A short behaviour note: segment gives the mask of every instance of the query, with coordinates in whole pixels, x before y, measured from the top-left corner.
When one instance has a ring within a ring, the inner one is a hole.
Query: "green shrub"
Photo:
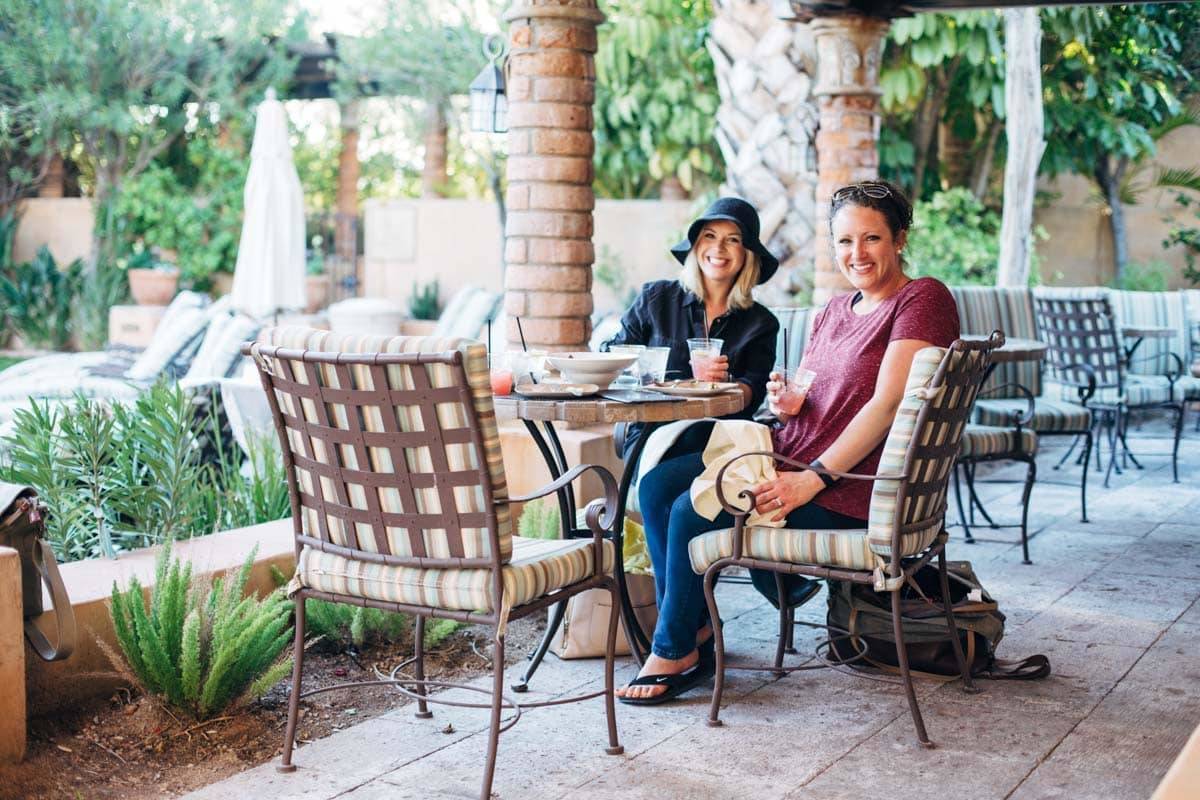
[[[1168,280],[1173,271],[1169,264],[1159,260],[1152,260],[1144,262],[1131,262],[1127,263],[1120,279],[1114,279],[1111,283],[1112,288],[1123,290],[1164,292],[1168,290]]]
[[[107,344],[109,312],[112,307],[127,301],[129,294],[127,276],[125,271],[118,266],[102,261],[93,272],[83,275],[72,317],[76,341],[81,350],[100,350]]]
[[[290,659],[280,659],[292,636],[289,621],[290,604],[278,590],[262,599],[244,594],[254,557],[253,551],[233,578],[216,578],[210,586],[192,579],[192,566],[171,558],[169,545],[164,547],[157,560],[155,585],[147,606],[141,585],[134,577],[124,593],[113,583],[110,611],[120,650],[141,688],[200,721],[212,717],[236,702],[260,696],[290,671]]]
[[[984,206],[967,189],[959,187],[934,194],[929,200],[916,203],[914,210],[914,222],[910,230],[905,254],[913,275],[935,277],[949,285],[996,285],[999,255],[1000,215]],[[1038,282],[1037,260],[1035,256],[1030,272],[1030,285]],[[1040,227],[1035,229],[1035,238],[1045,239],[1046,233]]]
[[[414,280],[412,292],[409,299],[409,311],[412,318],[416,320],[437,320],[440,311],[439,288],[437,279],[422,285]]]
[[[309,638],[322,637],[330,641],[344,644],[348,642],[359,648],[373,641],[397,639],[408,625],[408,619],[405,615],[374,608],[311,599],[306,602],[305,635]],[[277,587],[285,587],[289,578],[276,567],[271,567],[271,575]]]
[[[559,538],[561,534],[560,513],[556,498],[552,496],[547,498],[539,498],[525,504],[518,522],[518,535],[525,538],[552,539]]]
[[[0,472],[0,479],[34,486],[48,505],[47,537],[61,561],[115,555],[118,551],[280,519],[290,514],[290,503],[281,460],[273,438],[253,442],[248,477],[243,476],[241,454],[223,445],[214,414],[197,418],[192,398],[175,384],[159,383],[142,394],[129,406],[107,404],[81,396],[65,404],[36,401],[14,414],[14,429],[6,439],[9,462]],[[204,450],[211,443],[216,452],[216,463],[204,463]]]
[[[26,345],[34,348],[64,349],[70,339],[72,309],[80,288],[83,263],[78,259],[61,268],[47,247],[43,245],[32,261],[0,269],[0,308],[4,308],[10,330],[20,336]]]

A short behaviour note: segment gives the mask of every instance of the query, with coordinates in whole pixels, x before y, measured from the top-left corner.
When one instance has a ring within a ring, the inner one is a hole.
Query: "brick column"
[[[519,342],[514,316],[520,316],[528,345],[553,350],[585,349],[591,332],[593,243],[593,149],[594,54],[597,46],[596,26],[604,19],[594,0],[516,0],[504,17],[510,24],[508,100],[507,220],[505,234],[505,309],[510,318],[507,335],[510,346]]]
[[[817,80],[814,92],[818,99],[819,123],[816,139],[818,174],[816,205],[814,304],[820,304],[850,288],[837,269],[833,259],[828,216],[830,196],[836,189],[848,183],[878,177],[879,101],[879,69],[884,37],[890,25],[889,20],[848,15],[817,18],[811,24],[817,50]]]

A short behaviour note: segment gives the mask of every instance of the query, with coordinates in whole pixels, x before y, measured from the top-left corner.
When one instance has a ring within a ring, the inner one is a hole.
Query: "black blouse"
[[[602,344],[601,349],[606,351],[610,345],[631,344],[672,348],[667,363],[668,378],[692,379],[687,339],[704,337],[705,314],[703,301],[676,280],[661,280],[647,283],[622,318],[620,332]],[[742,411],[726,416],[731,419],[750,419],[766,397],[765,385],[775,361],[779,322],[773,313],[758,302],[749,308],[730,310],[713,320],[708,336],[724,340],[722,354],[728,357],[731,380],[748,385],[751,389],[751,400]],[[632,426],[626,440],[625,453],[640,433],[641,425]]]

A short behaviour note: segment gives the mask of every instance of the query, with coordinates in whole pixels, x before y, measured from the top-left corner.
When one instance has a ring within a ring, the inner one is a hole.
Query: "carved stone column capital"
[[[890,26],[889,20],[857,15],[819,17],[809,24],[816,42],[817,64],[817,81],[813,91],[817,96],[844,95],[880,95],[879,72],[884,37]]]

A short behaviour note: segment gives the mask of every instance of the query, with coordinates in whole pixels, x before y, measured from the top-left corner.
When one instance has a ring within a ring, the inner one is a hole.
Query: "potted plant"
[[[168,305],[176,294],[179,281],[179,269],[168,258],[174,251],[161,251],[153,248],[148,250],[144,249],[132,256],[126,271],[132,298],[138,305],[159,306]]]
[[[414,280],[413,288],[408,301],[410,319],[403,322],[401,330],[406,335],[429,335],[435,330],[440,311],[439,286],[436,279],[426,284],[420,284]]]

